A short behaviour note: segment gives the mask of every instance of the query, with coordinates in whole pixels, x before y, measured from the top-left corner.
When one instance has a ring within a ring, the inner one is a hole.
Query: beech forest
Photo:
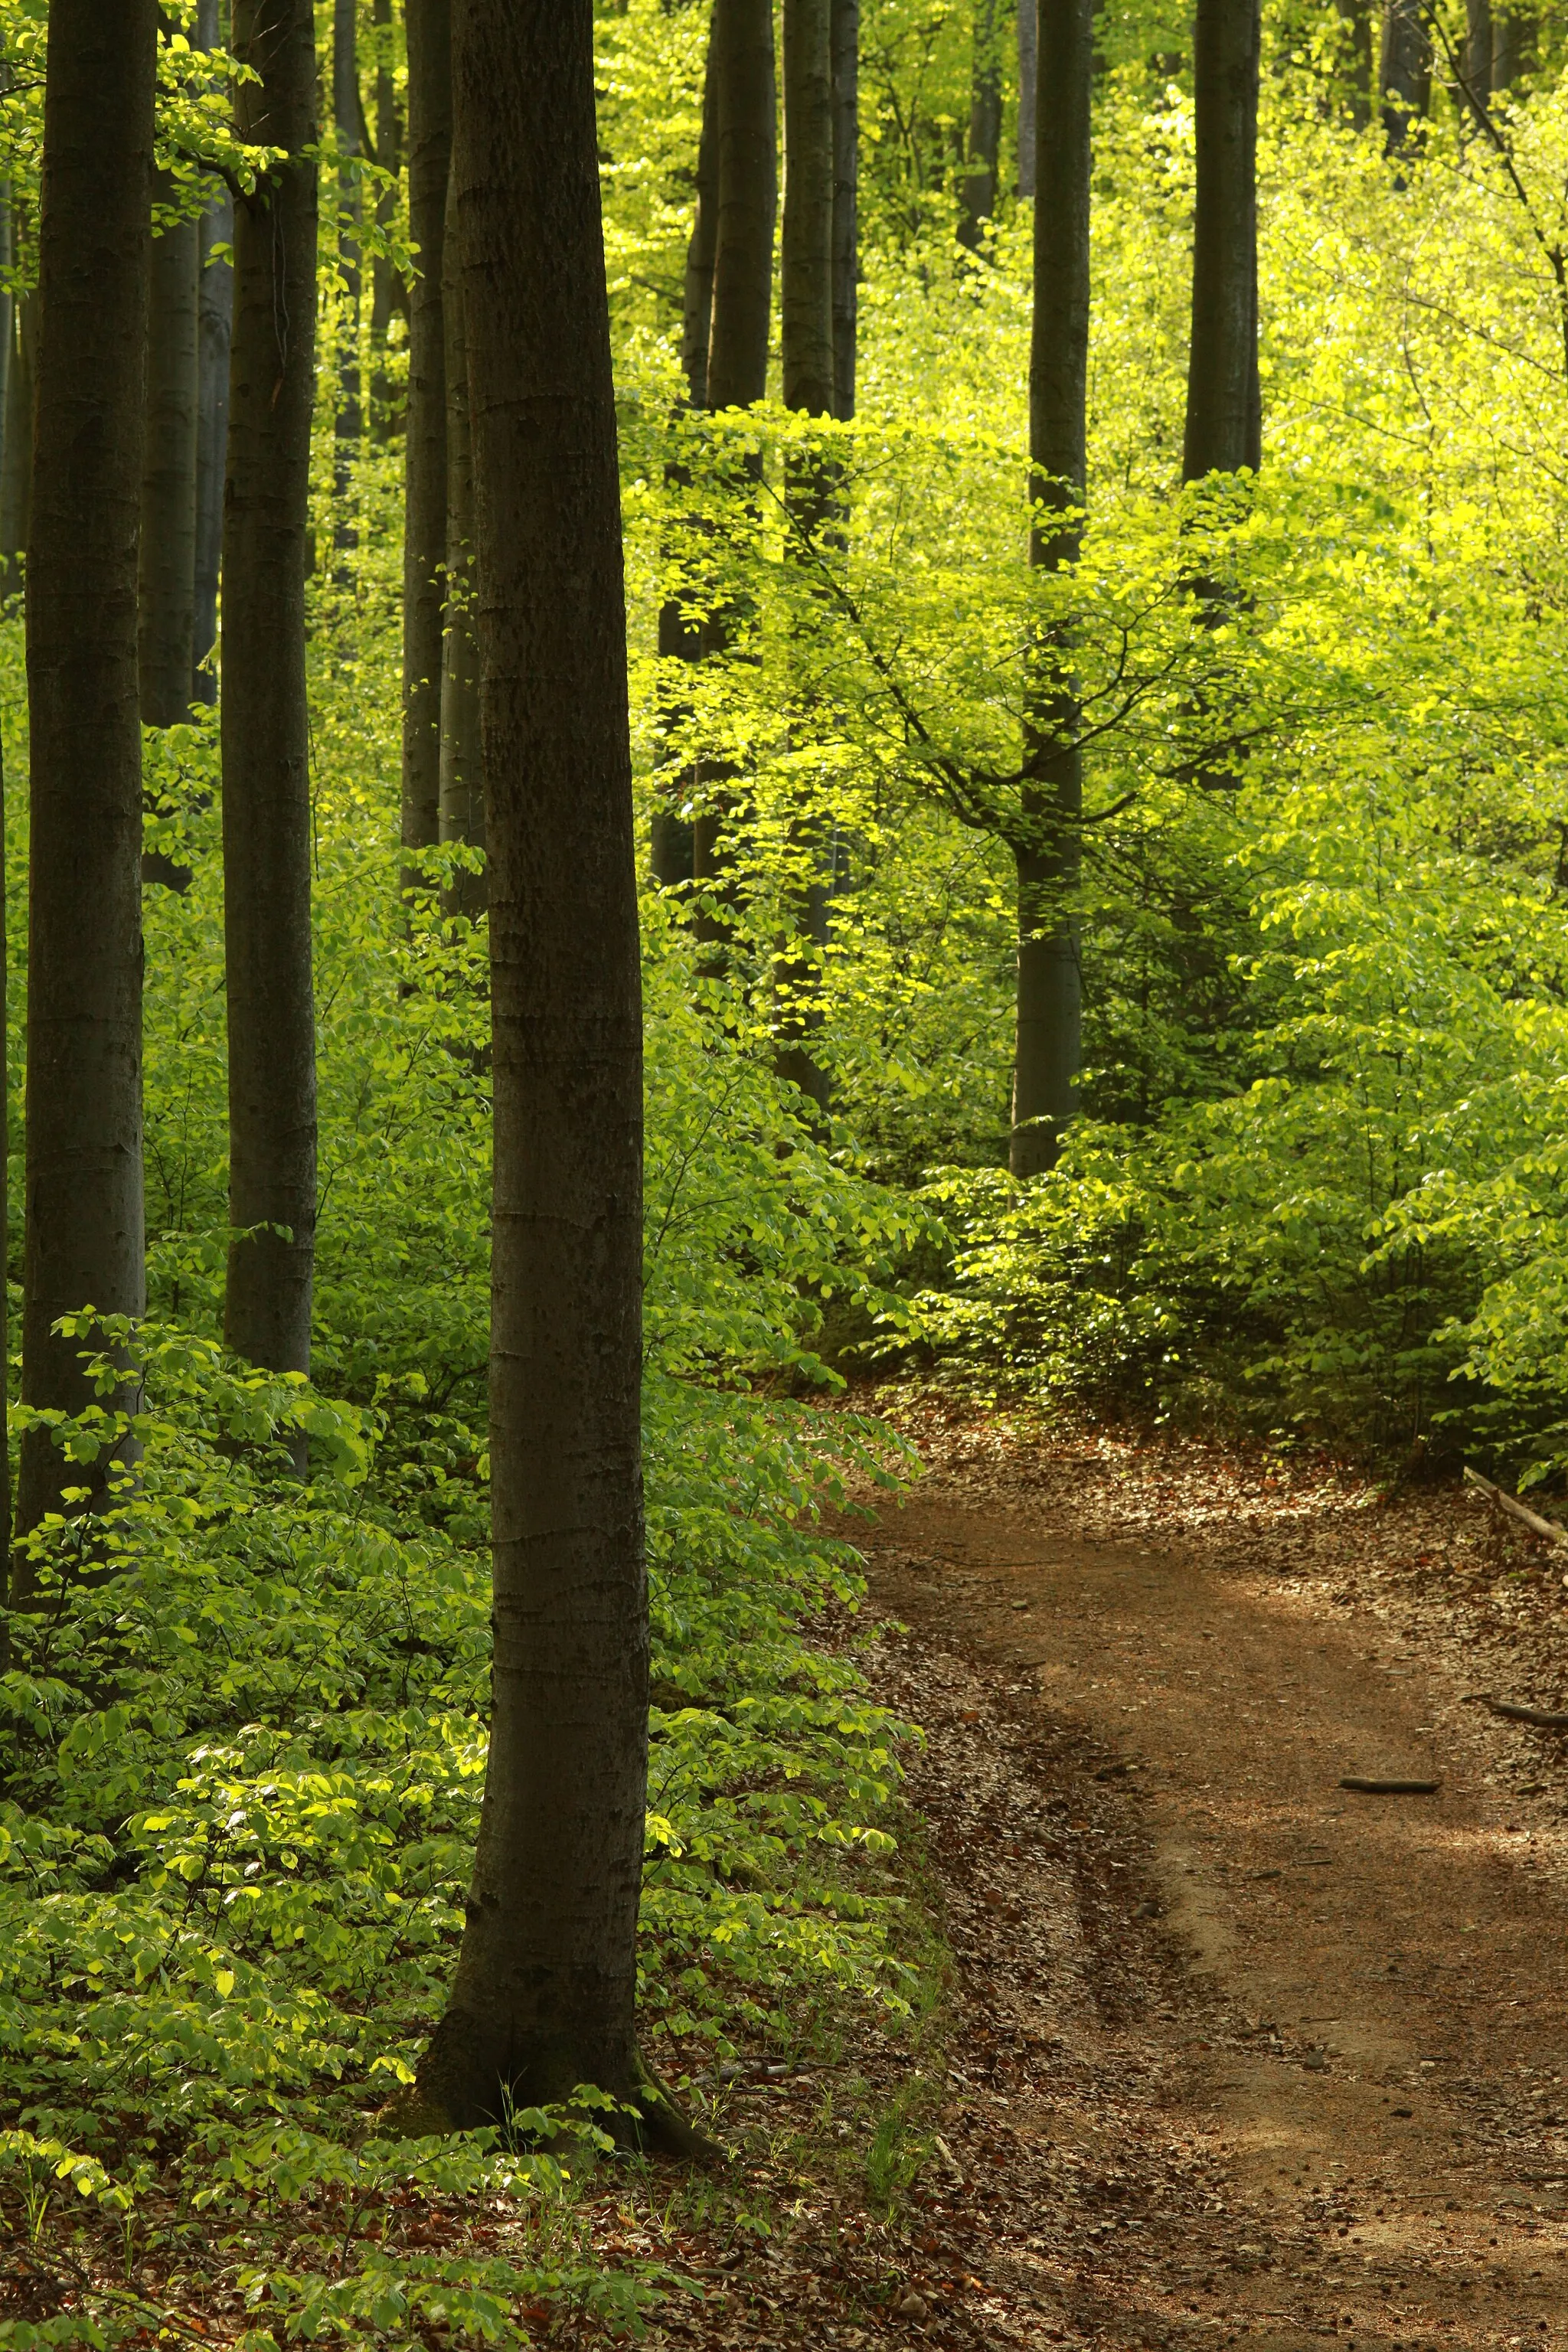
[[[1568,16],[1488,0],[0,0],[0,2352],[153,2345],[683,2352],[1423,2352],[1568,2343]]]

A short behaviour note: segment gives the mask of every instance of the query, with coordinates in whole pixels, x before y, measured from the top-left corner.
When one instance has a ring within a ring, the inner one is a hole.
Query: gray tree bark
[[[1393,155],[1404,146],[1412,120],[1424,117],[1429,112],[1432,58],[1430,38],[1421,11],[1421,0],[1384,0],[1380,71],[1380,86],[1385,152]]]
[[[719,150],[717,231],[707,382],[708,406],[715,410],[751,405],[765,394],[771,320],[773,241],[777,209],[776,104],[772,0],[716,0],[712,29]]]
[[[419,269],[411,293],[406,436],[403,679],[402,842],[412,852],[439,840],[440,708],[447,494],[447,411],[443,289],[445,226],[451,147],[451,38],[449,0],[407,0],[409,219]]]
[[[17,302],[5,383],[4,446],[0,453],[0,593],[8,595],[20,591],[31,523],[38,304],[36,287],[26,289]]]
[[[1262,417],[1258,373],[1256,163],[1260,32],[1258,0],[1198,0],[1194,49],[1196,163],[1191,333],[1183,467],[1184,481],[1259,467]]]
[[[1034,291],[1030,379],[1031,488],[1035,509],[1029,560],[1051,571],[1078,560],[1085,495],[1093,32],[1091,0],[1041,0],[1038,17]],[[1017,878],[1018,961],[1010,1168],[1022,1180],[1053,1166],[1076,1105],[1081,1058],[1081,985],[1079,923],[1071,903],[1081,858],[1082,766],[1076,740],[1079,718],[1060,639],[1053,633],[1031,648],[1026,685],[1024,824],[1013,843]]]
[[[484,849],[486,837],[484,774],[480,719],[477,604],[475,488],[460,232],[456,215],[454,179],[445,238],[446,283],[443,299],[446,338],[447,490],[439,786],[439,840]],[[487,900],[485,874],[464,871],[445,896],[446,911],[475,918],[484,911]]]
[[[141,756],[137,650],[137,540],[144,425],[144,353],[150,262],[156,25],[154,0],[54,0],[49,13],[44,105],[37,394],[26,599],[30,803],[23,1400],[29,1407],[76,1413],[90,1401],[76,1340],[55,1336],[55,1320],[89,1304],[104,1313],[140,1316],[144,1306],[142,1088]],[[28,1533],[84,1475],[37,1429],[22,1444],[18,1532]],[[26,1569],[18,1559],[12,1600],[28,1598]]]
[[[1353,129],[1360,131],[1368,127],[1372,119],[1373,43],[1372,0],[1335,0],[1344,31],[1348,58],[1351,95],[1351,117]]]
[[[188,719],[193,683],[195,588],[198,359],[197,313],[199,245],[196,221],[183,220],[153,239],[147,323],[146,417],[139,552],[139,658],[141,709],[143,724],[166,728]],[[160,173],[154,193],[165,205],[175,198],[174,183]]]
[[[595,138],[591,0],[458,0],[454,14],[456,150],[479,504],[483,722],[489,787],[495,1144],[490,1387],[494,1596],[490,1744],[477,1854],[450,2002],[420,2067],[414,2106],[459,2127],[501,2119],[508,2104],[559,2100],[583,2081],[630,2100],[644,2094],[635,2029],[636,1937],[644,1838],[648,1645],[640,1465],[641,1078],[639,976],[616,440]]]
[[[957,233],[960,242],[973,251],[980,247],[983,224],[994,217],[1002,109],[1001,48],[999,14],[1002,0],[973,0],[970,116],[965,151],[966,168],[961,183]]]
[[[224,548],[224,688],[221,705],[231,1226],[248,1230],[229,1248],[225,1338],[237,1354],[269,1370],[309,1370],[316,1191],[316,1097],[310,915],[311,812],[305,660],[304,580],[314,363],[317,172],[306,151],[317,142],[314,14],[311,0],[235,0],[234,51],[258,77],[237,86],[237,125],[244,140],[284,151],[250,199],[236,206],[234,324]]]
[[[343,305],[339,353],[334,480],[335,508],[334,543],[342,554],[358,546],[358,532],[351,509],[354,465],[363,435],[363,404],[359,335],[363,271],[358,229],[363,200],[355,166],[363,152],[361,100],[358,78],[357,26],[358,0],[333,0],[332,89],[334,126],[339,156],[340,241],[338,257]]]
[[[1467,0],[1466,36],[1463,51],[1465,78],[1471,98],[1483,108],[1489,102],[1492,88],[1493,16],[1490,0]]]
[[[1037,67],[1037,20],[1038,0],[1017,0],[1018,109],[1017,130],[1017,192],[1020,197],[1033,199],[1036,190],[1036,128]]]
[[[1537,27],[1535,16],[1528,12],[1498,8],[1493,13],[1493,41],[1491,61],[1491,90],[1498,95],[1515,88],[1526,66],[1526,61],[1533,53]]]
[[[198,395],[193,700],[213,705],[217,699],[217,678],[213,658],[217,637],[233,305],[233,270],[227,257],[214,258],[216,247],[233,247],[234,204],[225,187],[202,216],[199,228],[198,341]],[[196,28],[198,45],[209,50],[219,47],[223,34],[218,0],[199,0]]]
[[[372,22],[375,31],[375,163],[399,177],[402,171],[402,123],[394,69],[393,43],[394,19],[393,0],[374,0]],[[395,395],[384,361],[393,316],[403,304],[403,284],[388,261],[378,255],[372,265],[371,343],[376,357],[376,369],[372,386],[372,423],[378,438],[387,440],[395,431]],[[384,230],[395,224],[399,201],[396,181],[382,187],[376,200],[375,218]]]
[[[856,409],[858,340],[859,124],[858,118],[859,0],[832,0],[832,55],[834,127],[833,313],[835,357],[835,415],[845,423],[853,419]]]

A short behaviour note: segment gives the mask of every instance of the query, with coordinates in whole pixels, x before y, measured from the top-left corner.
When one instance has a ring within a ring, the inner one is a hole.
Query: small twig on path
[[[1568,1730],[1568,1712],[1542,1709],[1526,1705],[1483,1696],[1482,1702],[1494,1715],[1542,1728]]]
[[[1463,1474],[1465,1482],[1485,1495],[1494,1507],[1527,1528],[1530,1531],[1561,1548],[1568,1549],[1568,1528],[1536,1513],[1524,1504],[1467,1465]]]
[[[1358,1777],[1350,1776],[1342,1779],[1339,1784],[1342,1789],[1365,1794],[1426,1794],[1437,1792],[1442,1783],[1436,1780]]]

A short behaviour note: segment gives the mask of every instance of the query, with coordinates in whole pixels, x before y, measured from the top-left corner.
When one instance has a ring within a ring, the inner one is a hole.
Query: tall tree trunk
[[[225,187],[202,216],[199,228],[198,339],[198,383],[193,700],[212,704],[217,699],[217,679],[212,658],[216,643],[223,524],[223,498],[226,459],[229,373],[233,306],[233,270],[227,256],[234,236],[234,203]],[[218,0],[199,0],[196,27],[197,44],[209,51],[219,47],[222,35]]]
[[[994,216],[1002,109],[1001,45],[999,17],[1002,0],[973,0],[970,119],[966,149],[966,170],[961,184],[957,233],[960,242],[972,250],[979,249],[983,224]]]
[[[1036,194],[1037,48],[1038,0],[1018,0],[1016,16],[1019,94],[1017,126],[1017,192],[1020,197],[1032,199]]]
[[[483,716],[490,822],[495,1137],[490,1408],[494,1651],[489,1755],[472,1884],[450,2003],[422,2063],[415,2100],[457,2126],[496,2122],[509,2105],[560,2100],[584,2081],[630,2099],[643,2087],[635,2039],[636,1937],[644,1838],[648,1646],[640,1464],[641,1101],[640,1016],[619,490],[595,122],[592,0],[459,0],[455,15],[455,124],[479,505]]]
[[[707,381],[708,406],[714,411],[751,405],[765,395],[771,324],[773,241],[777,210],[776,86],[772,0],[715,0],[711,37],[718,128],[718,215]],[[719,845],[724,815],[713,806],[698,814],[693,827],[693,875],[699,884],[719,880],[723,864]],[[705,648],[721,652],[732,633],[732,615],[716,613],[704,633]],[[703,918],[697,928],[706,936],[717,936],[711,918]]]
[[[334,477],[334,542],[341,553],[358,546],[358,532],[351,509],[354,480],[353,469],[363,438],[363,410],[359,338],[362,268],[359,231],[362,194],[356,166],[362,152],[362,106],[358,79],[357,34],[358,0],[333,0],[332,88],[334,123],[339,162],[340,239],[339,260],[342,306],[338,365],[339,384]]]
[[[685,259],[682,315],[682,364],[688,385],[688,404],[694,412],[706,408],[708,349],[711,322],[718,195],[718,126],[715,55],[711,36],[705,62],[702,118],[696,170],[693,221]],[[650,859],[654,880],[666,888],[690,880],[692,873],[692,827],[679,814],[679,803],[694,780],[689,772],[679,782],[666,787],[651,814]],[[658,617],[658,650],[661,659],[693,664],[701,659],[704,632],[679,595],[663,600]],[[662,696],[661,722],[667,730],[679,727],[690,707],[685,692],[667,688]],[[666,471],[667,487],[678,488],[689,485],[689,470],[672,464]],[[677,527],[683,539],[693,526]]]
[[[1422,13],[1421,0],[1384,0],[1380,79],[1385,152],[1393,155],[1404,146],[1411,120],[1429,113],[1431,80],[1431,42]]]
[[[23,1397],[29,1408],[76,1413],[91,1400],[74,1340],[55,1336],[56,1319],[89,1304],[103,1313],[139,1316],[145,1306],[142,1095],[141,751],[137,650],[137,528],[142,481],[156,44],[155,0],[53,0],[48,19],[42,181],[37,398],[26,595],[30,804]],[[18,1531],[28,1533],[81,1477],[42,1429],[28,1432],[22,1449]],[[14,1600],[27,1598],[26,1568],[18,1559]]]
[[[1335,0],[1344,38],[1341,57],[1348,69],[1351,97],[1350,110],[1352,127],[1358,131],[1368,128],[1372,119],[1373,51],[1373,47],[1372,0]]]
[[[1093,30],[1091,0],[1041,0],[1038,21],[1033,326],[1030,366],[1031,563],[1057,571],[1079,557],[1085,492]],[[1076,700],[1063,665],[1068,647],[1052,633],[1031,650],[1026,680],[1024,825],[1013,845],[1017,876],[1018,943],[1016,1026],[1009,1167],[1018,1179],[1037,1175],[1055,1163],[1065,1127],[1075,1112],[1081,1058],[1080,929],[1070,903],[1080,865],[1082,780]]]
[[[184,219],[153,239],[147,328],[146,418],[139,553],[139,656],[142,722],[161,728],[184,722],[189,715],[194,664],[196,528],[198,231],[195,220]],[[154,194],[165,205],[177,199],[172,177],[158,173]]]
[[[1194,47],[1194,95],[1196,160],[1191,335],[1183,467],[1184,481],[1259,467],[1261,416],[1258,373],[1256,163],[1260,27],[1258,0],[1197,0]]]
[[[432,846],[439,838],[440,705],[447,495],[447,411],[443,286],[445,230],[451,146],[451,37],[449,0],[406,0],[409,217],[418,271],[411,294],[406,438],[403,677],[402,843],[411,852]]]
[[[453,180],[445,236],[445,292],[447,478],[445,630],[441,689],[439,840],[484,848],[486,836],[483,755],[480,733],[479,652],[477,633],[475,551],[475,489],[463,277]],[[484,873],[464,872],[446,897],[447,910],[473,918],[483,912],[487,897]]]
[[[258,78],[237,85],[237,130],[246,142],[283,151],[251,198],[236,207],[234,326],[224,548],[224,688],[221,706],[231,1226],[247,1231],[228,1250],[226,1339],[239,1356],[271,1370],[309,1370],[316,1181],[316,1102],[310,914],[311,811],[305,659],[304,579],[314,362],[317,203],[314,28],[313,0],[235,0],[234,50]]]
[[[385,171],[400,176],[402,169],[402,126],[394,67],[393,39],[394,25],[393,0],[374,0],[373,22],[375,31],[375,163]],[[372,345],[376,357],[376,373],[372,384],[372,420],[378,439],[389,438],[395,427],[394,390],[384,362],[392,319],[400,305],[401,282],[388,260],[378,255],[374,260],[371,326]],[[384,230],[394,226],[399,210],[396,180],[383,186],[376,199],[376,225]]]
[[[716,410],[752,405],[765,394],[771,319],[773,242],[777,206],[776,99],[772,0],[715,0],[712,31],[719,148],[717,229],[707,380],[708,407]]]
[[[1494,9],[1490,84],[1493,94],[1501,94],[1515,88],[1533,52],[1536,35],[1536,19],[1531,13],[1499,7]]]
[[[852,421],[856,409],[858,337],[859,127],[858,113],[859,0],[832,0],[832,55],[834,129],[833,314],[835,358],[835,415],[843,422]]]
[[[1467,0],[1467,25],[1463,53],[1464,73],[1469,97],[1483,109],[1489,104],[1492,89],[1493,16],[1490,0]]]
[[[10,595],[21,589],[25,553],[29,541],[31,525],[38,309],[37,287],[26,289],[15,307],[16,318],[5,382],[4,445],[0,454],[0,593]]]

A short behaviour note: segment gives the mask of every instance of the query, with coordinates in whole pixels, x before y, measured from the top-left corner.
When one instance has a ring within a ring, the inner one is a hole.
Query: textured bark
[[[842,421],[852,421],[856,409],[858,339],[859,123],[858,117],[859,0],[832,0],[832,58],[834,120],[833,312],[835,356],[835,415]]]
[[[784,399],[787,407],[815,416],[831,416],[835,403],[835,349],[833,300],[835,151],[831,47],[831,0],[784,0],[784,64],[785,184],[782,239],[781,320]]]
[[[1491,97],[1494,29],[1490,0],[1467,0],[1467,24],[1463,54],[1464,74],[1470,99],[1484,108]]]
[[[309,1370],[316,1174],[316,1105],[310,920],[310,803],[304,622],[307,506],[313,394],[317,168],[304,151],[316,142],[314,17],[311,0],[235,0],[234,50],[259,77],[237,87],[237,128],[246,141],[283,150],[283,159],[236,211],[234,325],[224,546],[224,674],[221,709],[231,1225],[252,1230],[229,1246],[225,1337],[239,1355],[272,1370]]]
[[[394,16],[392,0],[374,0],[372,22],[376,35],[375,72],[375,163],[386,172],[402,174],[402,124],[394,70],[393,40]],[[374,259],[371,325],[372,347],[378,359],[372,386],[372,422],[378,438],[387,439],[395,428],[395,393],[384,364],[392,317],[403,304],[402,282],[389,262],[378,256]],[[377,197],[375,217],[379,226],[389,229],[396,221],[399,200],[396,182],[383,186]]]
[[[1352,127],[1358,131],[1367,128],[1372,119],[1373,40],[1373,16],[1371,0],[1336,0],[1344,37],[1344,53],[1348,63]]]
[[[0,591],[8,595],[20,589],[31,524],[38,303],[35,287],[25,291],[16,306],[16,320],[5,381],[4,448],[0,455]]]
[[[1017,192],[1020,197],[1033,199],[1036,190],[1036,142],[1038,0],[1017,0],[1016,18],[1019,95],[1017,126]]]
[[[700,411],[707,405],[707,363],[711,319],[718,199],[718,121],[715,53],[710,37],[705,62],[702,120],[696,172],[693,223],[685,260],[682,315],[682,362],[690,409]],[[654,880],[666,888],[691,880],[692,874],[692,826],[679,813],[680,804],[695,780],[689,772],[665,789],[650,821],[650,861]],[[689,615],[680,596],[665,598],[658,617],[658,650],[662,659],[693,664],[701,658],[704,636],[700,621]],[[661,721],[666,731],[679,727],[690,709],[683,690],[666,688],[661,699]],[[667,486],[677,489],[690,483],[689,469],[673,464],[667,470]]]
[[[443,287],[445,225],[451,149],[450,0],[407,0],[409,218],[419,269],[411,294],[406,438],[403,678],[402,842],[415,852],[439,839],[440,693],[447,516],[447,436]]]
[[[445,293],[447,479],[445,628],[442,666],[438,836],[442,842],[485,847],[485,802],[479,699],[479,656],[477,632],[475,551],[475,488],[460,237],[453,201],[449,201],[445,244]],[[487,904],[484,874],[466,872],[457,877],[446,898],[447,911],[476,917]]]
[[[156,39],[155,0],[53,0],[48,24],[41,212],[37,405],[26,604],[30,751],[30,812],[23,1399],[31,1407],[77,1412],[89,1401],[75,1340],[54,1336],[55,1319],[89,1304],[108,1314],[141,1315],[144,1303],[142,1097],[141,754],[137,663],[137,531],[142,477]],[[23,1442],[18,1527],[26,1534],[83,1477],[40,1430]],[[14,1599],[27,1597],[20,1561]]]
[[[1490,83],[1493,94],[1501,94],[1514,88],[1526,68],[1527,60],[1533,56],[1537,23],[1533,14],[1494,8]]]
[[[1092,0],[1041,0],[1038,26],[1034,302],[1030,375],[1030,447],[1035,517],[1029,547],[1032,564],[1053,571],[1078,559],[1086,486],[1086,422],[1089,291],[1090,111],[1093,68]],[[1013,844],[1017,876],[1018,963],[1010,1166],[1016,1177],[1030,1177],[1055,1164],[1064,1128],[1075,1111],[1081,1057],[1081,993],[1079,926],[1070,903],[1080,863],[1081,755],[1076,745],[1079,716],[1059,639],[1049,635],[1031,649],[1026,686],[1024,825]]]
[[[495,1143],[490,1385],[494,1638],[490,1745],[474,1874],[450,2003],[420,2068],[416,2102],[457,2126],[500,2119],[508,2101],[557,2100],[585,2080],[628,2099],[642,2087],[635,2039],[635,1946],[644,1835],[648,1645],[640,1469],[641,1045],[624,596],[614,401],[595,143],[590,0],[458,0],[454,13],[456,149],[479,500],[483,722],[489,789]]]
[[[188,719],[194,668],[196,527],[198,230],[195,220],[184,220],[153,238],[149,282],[146,370],[146,417],[139,552],[139,658],[141,713],[144,724],[167,728]],[[160,173],[154,193],[165,204],[176,194],[173,180]]]
[[[982,224],[994,217],[1002,109],[1000,18],[1002,0],[973,0],[970,116],[965,152],[966,168],[961,184],[957,233],[960,242],[973,251],[981,244]]]
[[[233,309],[233,270],[228,258],[213,258],[216,247],[233,247],[234,200],[225,187],[202,216],[199,235],[198,331],[198,389],[193,700],[212,704],[217,699],[217,678],[212,657],[216,642],[223,524],[223,498],[226,459],[229,372]],[[196,28],[198,45],[208,49],[218,47],[222,35],[218,0],[199,0]]]
[[[715,0],[712,31],[719,140],[718,217],[707,383],[708,405],[714,410],[750,405],[765,394],[771,317],[773,240],[777,206],[776,104],[772,0]]]
[[[1385,152],[1395,153],[1404,145],[1412,119],[1425,117],[1429,111],[1431,82],[1431,43],[1422,14],[1421,0],[1384,0],[1380,79]]]
[[[358,546],[358,532],[352,514],[353,468],[363,434],[363,407],[359,332],[363,272],[358,230],[363,195],[355,166],[362,152],[362,105],[358,79],[357,35],[358,0],[333,0],[332,94],[335,135],[339,158],[339,271],[342,288],[336,431],[334,545],[343,553]]]
[[[1191,334],[1183,471],[1186,482],[1259,466],[1261,425],[1258,373],[1256,164],[1260,27],[1258,0],[1197,0],[1194,49],[1194,93],[1196,165]]]
[[[7,285],[0,285],[0,506],[4,497],[4,437],[9,423],[10,383],[16,331],[16,305]],[[9,274],[17,257],[14,230],[14,214],[9,181],[0,180],[0,268]],[[7,551],[0,544],[0,567],[7,562]]]

